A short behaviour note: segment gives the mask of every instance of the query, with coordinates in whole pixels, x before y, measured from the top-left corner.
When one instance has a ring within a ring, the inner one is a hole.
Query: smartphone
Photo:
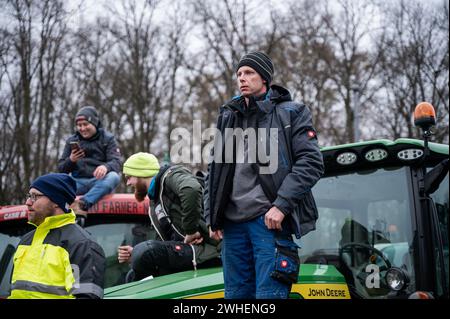
[[[70,144],[72,150],[79,150],[80,148],[79,142],[77,141],[71,141]]]

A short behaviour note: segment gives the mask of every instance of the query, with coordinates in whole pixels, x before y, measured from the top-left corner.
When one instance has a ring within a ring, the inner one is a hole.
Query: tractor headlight
[[[387,151],[383,149],[377,148],[379,149],[373,149],[367,152],[366,152],[365,156],[366,160],[370,161],[371,162],[379,161],[385,159],[388,155]]]
[[[342,165],[350,165],[356,162],[357,158],[357,156],[355,153],[351,152],[344,152],[346,153],[342,153],[338,156],[337,157],[336,162]]]
[[[405,161],[414,160],[421,157],[423,154],[423,150],[419,149],[404,149],[406,150],[399,151],[397,154],[398,158]]]
[[[388,270],[387,270],[385,278],[386,278],[386,282],[390,289],[397,291],[403,290],[407,285],[409,281],[407,274],[401,269],[396,267],[393,267]]]

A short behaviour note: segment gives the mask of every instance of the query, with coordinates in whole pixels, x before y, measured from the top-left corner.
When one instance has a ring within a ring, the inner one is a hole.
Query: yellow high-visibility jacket
[[[8,298],[43,298],[47,299],[60,298],[103,298],[104,275],[106,262],[103,250],[91,237],[85,230],[75,223],[75,215],[72,210],[70,213],[48,217],[34,230],[23,236],[14,255],[14,268],[12,276],[11,294]]]

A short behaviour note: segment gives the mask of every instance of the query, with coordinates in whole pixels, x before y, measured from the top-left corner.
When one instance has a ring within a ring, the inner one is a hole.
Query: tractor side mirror
[[[446,176],[449,170],[449,159],[445,159],[425,175],[424,180],[424,192],[427,194],[432,194],[436,191],[443,180]]]

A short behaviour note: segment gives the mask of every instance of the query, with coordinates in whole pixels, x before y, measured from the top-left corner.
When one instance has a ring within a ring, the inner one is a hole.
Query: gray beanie
[[[92,106],[85,106],[80,109],[77,113],[75,117],[75,123],[80,120],[85,120],[89,122],[95,126],[97,129],[100,124],[100,121],[97,110]]]

